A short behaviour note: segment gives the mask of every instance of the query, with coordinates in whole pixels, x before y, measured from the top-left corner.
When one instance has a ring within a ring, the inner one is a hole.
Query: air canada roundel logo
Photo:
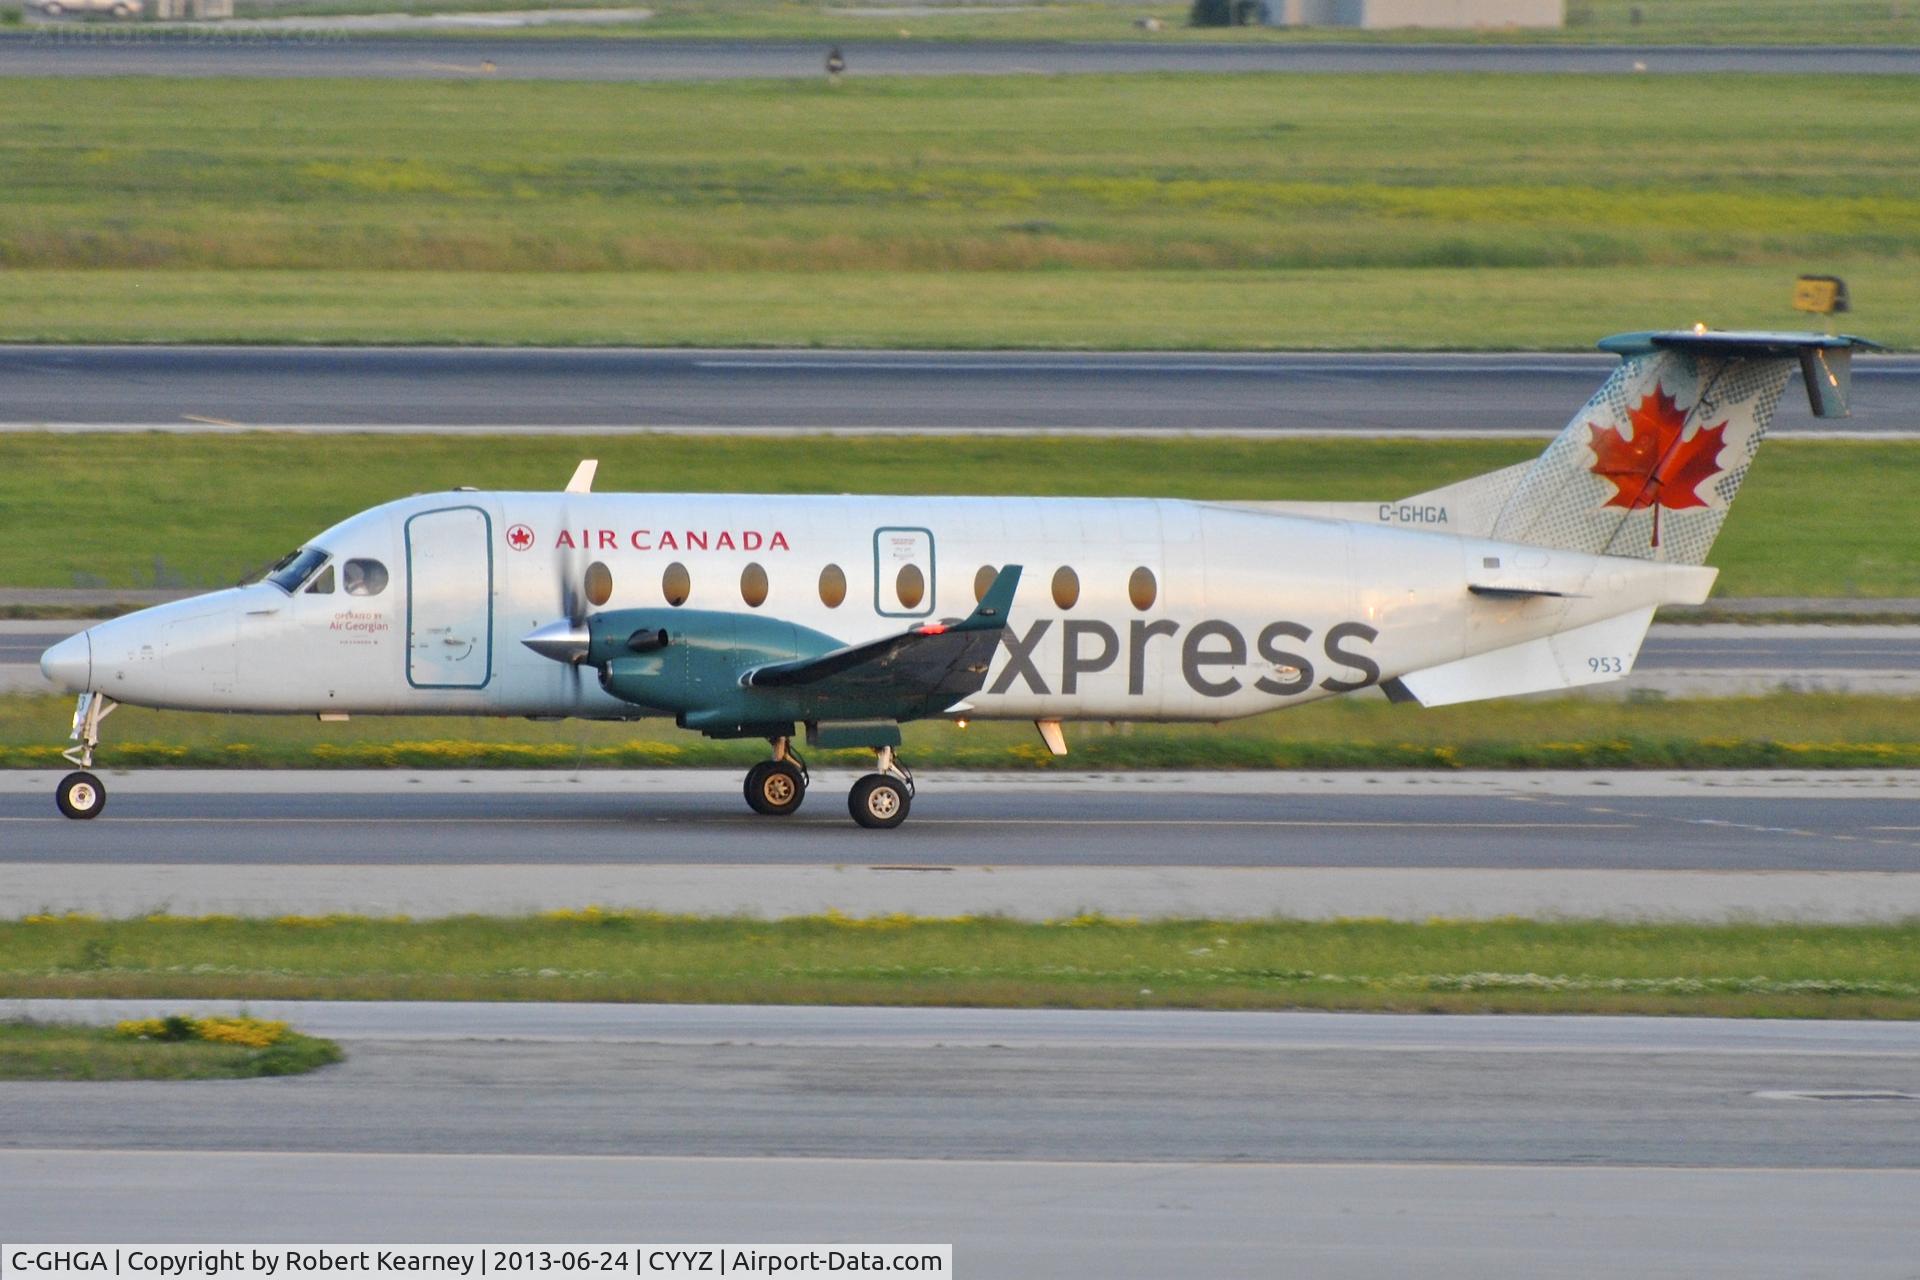
[[[534,545],[535,537],[532,530],[526,525],[522,523],[515,523],[506,532],[506,540],[511,548],[518,551],[530,549]]]

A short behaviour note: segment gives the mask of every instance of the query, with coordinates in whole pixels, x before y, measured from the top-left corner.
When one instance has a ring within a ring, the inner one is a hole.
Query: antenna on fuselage
[[[580,461],[563,492],[570,493],[591,493],[598,463],[596,459],[585,459]]]

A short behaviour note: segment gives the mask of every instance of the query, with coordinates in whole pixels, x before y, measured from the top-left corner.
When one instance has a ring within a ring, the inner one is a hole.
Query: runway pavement
[[[924,775],[911,820],[893,833],[867,833],[850,824],[842,796],[853,775],[820,772],[806,806],[789,820],[747,813],[733,772],[140,772],[107,775],[108,810],[89,823],[62,819],[52,805],[53,771],[0,773],[0,918],[71,909],[122,917],[161,909],[186,914],[521,912],[587,906],[778,917],[822,912],[1004,915],[1051,920],[1090,910],[1129,916],[1483,918],[1511,915],[1657,919],[1896,920],[1920,915],[1920,774],[1785,774],[1488,773]]]
[[[820,77],[827,41],[628,39],[575,40],[532,37],[353,37],[325,31],[166,31],[58,24],[0,35],[0,76],[209,75],[284,77],[319,76],[455,79],[472,78],[648,81]],[[1429,72],[1695,75],[1728,72],[1912,75],[1920,72],[1920,50],[1887,46],[1578,46],[1437,44],[1125,43],[894,40],[842,42],[850,76],[1170,73],[1175,72]]]
[[[1920,1190],[1920,1031],[1910,1024],[977,1010],[254,1004],[250,1009],[343,1040],[348,1061],[309,1077],[214,1084],[0,1084],[0,1233],[75,1240],[952,1240],[957,1274],[1270,1276],[1290,1265],[1315,1276],[1910,1275],[1920,1236],[1910,1205]],[[29,1003],[17,1012],[101,1018],[161,1010],[162,1003]],[[168,1000],[164,1010],[228,1008]]]
[[[1550,436],[1562,428],[1618,361],[1603,354],[987,353],[578,349],[71,347],[0,345],[0,423],[15,429],[127,427],[193,431],[271,428],[565,431],[663,429],[806,431],[1173,432]],[[1853,418],[1816,423],[1796,388],[1782,400],[1775,432],[1887,436],[1920,431],[1920,356],[1865,356],[1856,362]]]

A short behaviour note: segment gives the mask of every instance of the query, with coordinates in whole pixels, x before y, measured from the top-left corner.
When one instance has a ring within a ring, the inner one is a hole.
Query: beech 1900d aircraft
[[[1797,365],[1818,417],[1846,415],[1854,337],[1696,330],[1618,335],[1599,344],[1624,360],[1537,459],[1399,501],[1352,503],[593,493],[590,461],[560,493],[448,491],[384,503],[322,532],[255,582],[102,622],[46,651],[43,672],[79,698],[58,806],[73,819],[100,814],[106,791],[90,770],[102,722],[116,705],[255,713],[662,718],[715,738],[766,738],[772,753],[746,775],[746,802],[759,814],[789,815],[803,803],[810,776],[794,744],[873,749],[878,765],[851,788],[849,810],[862,827],[896,827],[908,814],[914,782],[897,755],[901,723],[926,717],[1032,720],[1057,755],[1066,720],[1224,721],[1380,685],[1391,699],[1441,705],[1613,681],[1629,673],[1656,607],[1705,601],[1717,572],[1702,565]]]

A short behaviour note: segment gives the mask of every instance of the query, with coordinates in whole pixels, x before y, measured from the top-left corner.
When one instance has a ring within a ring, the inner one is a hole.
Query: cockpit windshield
[[[329,553],[318,547],[304,547],[290,553],[279,561],[266,573],[264,580],[272,583],[290,594],[298,590],[329,558]]]

